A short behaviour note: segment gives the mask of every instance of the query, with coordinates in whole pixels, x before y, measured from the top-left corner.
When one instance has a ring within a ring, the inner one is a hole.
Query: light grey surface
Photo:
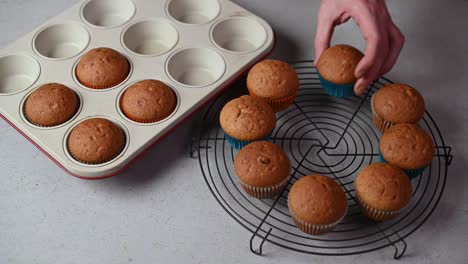
[[[225,214],[205,186],[197,161],[189,158],[187,149],[194,120],[186,123],[159,145],[154,148],[122,175],[98,182],[83,181],[69,176],[6,123],[0,120],[0,263],[315,263],[394,263],[391,248],[363,255],[342,257],[322,257],[300,254],[270,245],[265,245],[266,257],[252,255],[247,247],[250,234]],[[425,225],[408,238],[408,252],[399,263],[468,263],[468,197],[465,193],[468,146],[466,137],[468,125],[468,94],[466,90],[468,82],[468,35],[465,30],[468,25],[468,1],[408,0],[389,1],[390,12],[408,39],[398,64],[388,76],[391,80],[407,82],[419,88],[426,99],[427,107],[440,127],[448,145],[453,146],[454,162],[449,169],[449,177],[445,193],[437,209]],[[244,0],[236,1],[263,17],[271,23],[277,34],[278,42],[274,57],[291,60],[313,58],[313,42],[318,1]],[[75,3],[70,0],[0,0],[0,48],[35,28],[44,21]],[[362,48],[364,44],[357,28],[351,22],[336,29],[334,42],[346,42]]]

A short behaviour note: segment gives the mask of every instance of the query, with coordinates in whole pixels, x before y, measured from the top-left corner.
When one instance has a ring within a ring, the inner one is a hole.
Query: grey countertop
[[[393,251],[389,248],[362,255],[342,257],[322,257],[296,253],[270,245],[265,246],[266,256],[261,257],[251,254],[248,247],[249,233],[234,221],[222,210],[206,187],[197,161],[189,158],[187,149],[195,118],[185,124],[120,176],[101,181],[84,181],[69,176],[5,122],[0,122],[0,263],[393,263]],[[422,227],[407,239],[408,251],[399,263],[468,263],[468,197],[465,191],[468,148],[468,93],[466,89],[468,82],[468,36],[466,29],[468,25],[468,1],[415,0],[411,1],[395,0],[388,3],[391,14],[406,36],[407,43],[395,68],[387,77],[395,81],[407,82],[419,88],[426,99],[427,107],[441,129],[447,144],[453,147],[454,162],[450,167],[446,190],[436,211]],[[273,57],[290,60],[313,58],[313,42],[316,22],[315,17],[319,1],[296,0],[292,1],[276,0],[238,0],[239,3],[269,21],[277,33],[278,42]],[[5,46],[76,2],[72,0],[0,0],[0,48]],[[349,43],[364,48],[364,43],[357,27],[352,22],[337,28],[333,41]]]

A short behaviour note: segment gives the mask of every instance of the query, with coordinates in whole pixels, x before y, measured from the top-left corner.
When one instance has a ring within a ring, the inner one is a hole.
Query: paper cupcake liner
[[[406,173],[410,180],[411,180],[417,177],[422,174],[426,167],[422,167],[424,168],[416,169],[404,169],[402,170]],[[381,152],[379,152],[379,158],[381,162],[388,163],[383,156]]]
[[[226,139],[232,147],[239,150],[251,143],[257,141],[269,141],[271,137],[271,134],[263,138],[255,140],[239,140],[232,137],[225,133],[225,137]]]
[[[255,198],[259,199],[263,199],[272,198],[280,193],[284,187],[285,187],[288,182],[290,178],[290,176],[288,176],[288,177],[278,184],[273,186],[261,187],[254,186],[241,182],[241,186],[244,190],[246,193]]]
[[[378,130],[382,133],[384,133],[386,130],[395,125],[394,123],[384,120],[381,116],[374,112],[372,115],[372,119],[374,124]]]
[[[76,69],[75,71],[75,75],[78,82],[88,88],[93,89],[100,90],[104,89],[108,89],[116,86],[122,83],[127,79],[131,72],[131,67],[130,63],[127,58],[127,62],[129,65],[129,70],[125,77],[120,80],[117,82],[111,85],[105,86],[95,86],[90,84],[84,83],[86,82],[81,81],[76,73]]]
[[[28,117],[24,111],[24,109],[23,108],[23,113],[26,120],[31,124],[37,127],[44,128],[51,128],[59,126],[67,122],[72,118],[73,118],[74,115],[69,119],[66,121],[62,122],[58,124],[52,125],[47,125],[39,124],[35,122],[34,122]]]
[[[379,221],[383,221],[392,219],[398,216],[399,215],[401,210],[386,211],[377,209],[371,207],[360,199],[361,198],[357,197],[359,207],[360,207],[362,213],[369,218]]]
[[[304,232],[305,233],[312,235],[322,235],[331,232],[344,218],[347,214],[348,209],[346,206],[346,210],[344,213],[342,217],[335,222],[330,224],[322,224],[320,225],[308,223],[304,221],[298,217],[291,211],[291,207],[289,204],[289,198],[288,201],[288,205],[293,221],[297,228]]]
[[[126,80],[128,76],[128,74],[125,78],[111,85],[105,86],[94,86],[90,84],[83,82],[77,77],[77,79],[80,83],[81,84],[86,87],[92,89],[99,90],[108,89],[116,86],[120,84]]]
[[[249,88],[248,87],[249,94],[253,97],[259,98],[260,99],[266,102],[272,107],[275,112],[279,112],[285,110],[290,106],[292,105],[297,94],[297,93],[288,97],[279,99],[274,99],[263,97],[257,95]]]
[[[410,170],[406,169],[404,170],[406,174],[407,174],[410,179],[411,180],[419,176],[424,172],[425,168],[426,167],[420,169],[416,169]]]
[[[385,120],[375,111],[374,104],[374,99],[375,93],[371,98],[371,99],[372,119],[374,124],[378,130],[382,133],[384,133],[386,130],[395,125],[396,124]]]
[[[319,74],[318,74],[320,82],[323,88],[327,94],[332,96],[341,98],[346,97],[350,97],[355,95],[354,91],[354,87],[355,83],[347,84],[335,84],[325,79]]]
[[[128,115],[122,110],[122,106],[120,102],[119,104],[120,109],[122,113],[122,114],[130,120],[131,120],[138,123],[145,124],[149,124],[159,122],[164,120],[170,116],[171,116],[175,109],[168,115],[162,118],[156,119],[151,120],[149,121],[133,118]]]

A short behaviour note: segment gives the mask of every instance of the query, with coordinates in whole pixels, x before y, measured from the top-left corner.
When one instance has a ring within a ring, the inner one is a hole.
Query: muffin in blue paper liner
[[[326,93],[332,96],[339,97],[350,97],[354,95],[354,86],[357,80],[357,79],[354,73],[359,63],[364,56],[362,52],[352,46],[340,44],[331,47],[325,50],[320,56],[316,64],[317,70],[321,84]]]
[[[417,177],[422,174],[426,167],[418,169],[403,169],[403,170],[408,176],[411,180]],[[385,159],[381,153],[379,153],[379,158],[381,162],[388,163]]]
[[[257,141],[268,141],[271,139],[271,135],[269,135],[266,137],[256,140],[249,140],[251,141],[243,140],[239,140],[232,137],[225,133],[225,137],[226,139],[232,147],[239,150],[251,143]]]
[[[327,94],[333,96],[341,98],[354,96],[354,87],[355,83],[347,84],[335,84],[325,79],[319,74],[318,74],[320,82],[323,88]]]
[[[435,153],[435,146],[432,137],[423,129],[417,125],[413,124],[401,123],[403,124],[396,124],[385,131],[380,138],[379,146],[379,150],[381,154],[381,159],[385,160],[389,163],[402,169],[412,178],[419,176],[423,171],[427,167],[431,164]]]
[[[232,100],[225,105],[221,111],[219,119],[221,127],[225,133],[227,141],[236,149],[240,149],[253,141],[262,140],[268,140],[276,125],[276,118],[275,113],[269,104],[262,99],[246,95]]]

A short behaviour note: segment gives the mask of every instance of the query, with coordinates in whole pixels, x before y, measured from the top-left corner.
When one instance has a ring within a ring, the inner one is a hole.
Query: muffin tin
[[[192,113],[238,78],[256,62],[266,56],[273,49],[274,37],[272,29],[265,21],[229,0],[87,0],[78,4],[46,22],[37,30],[28,34],[0,51],[0,115],[70,174],[84,179],[100,179],[114,175],[123,169],[146,149],[166,135]],[[74,160],[67,151],[66,143],[69,133],[79,122],[94,117],[103,117],[122,127],[127,137],[125,149],[118,157],[104,164],[87,165]],[[131,121],[122,114],[118,100],[125,89],[135,82],[146,79],[155,79],[164,82],[176,92],[178,103],[175,112],[165,120],[150,124],[141,124]],[[79,112],[66,123],[53,127],[39,127],[28,122],[23,113],[23,104],[28,95],[40,86],[52,82],[64,84],[76,92],[80,100]],[[101,90],[89,89],[78,82],[75,75],[75,68],[83,53],[97,47],[109,47],[126,56],[131,65],[131,71],[127,79],[117,86]]]

